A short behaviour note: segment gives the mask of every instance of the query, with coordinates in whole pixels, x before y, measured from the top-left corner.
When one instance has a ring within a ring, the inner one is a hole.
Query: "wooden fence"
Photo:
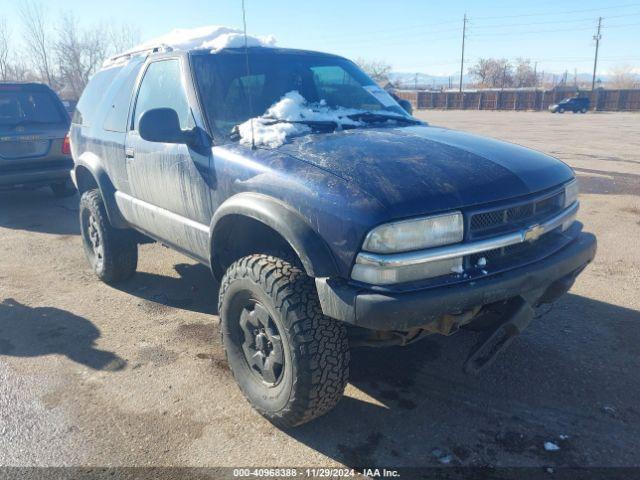
[[[552,90],[544,91],[491,90],[462,92],[439,92],[401,90],[394,92],[400,97],[409,100],[416,109],[454,109],[477,110],[543,110],[565,98],[573,96],[572,92]],[[591,101],[591,110],[604,111],[640,111],[640,89],[618,90],[610,90],[598,89],[594,91],[583,92],[579,95],[589,97]]]

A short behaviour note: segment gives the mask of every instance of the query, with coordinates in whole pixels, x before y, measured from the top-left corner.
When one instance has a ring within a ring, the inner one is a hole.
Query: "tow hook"
[[[533,318],[534,311],[531,305],[523,297],[517,297],[511,301],[505,314],[504,319],[498,326],[484,334],[473,349],[465,362],[463,369],[465,373],[472,374],[477,374],[484,368],[492,363],[500,352],[506,348],[518,334],[524,330]]]

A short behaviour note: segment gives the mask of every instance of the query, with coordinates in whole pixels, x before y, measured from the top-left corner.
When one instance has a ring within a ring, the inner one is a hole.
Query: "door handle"
[[[134,154],[134,149],[132,148],[126,148],[125,151],[125,157],[133,159],[135,155]]]

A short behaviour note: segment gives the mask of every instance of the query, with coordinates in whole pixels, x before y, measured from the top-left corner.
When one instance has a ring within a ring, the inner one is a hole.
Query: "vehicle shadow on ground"
[[[54,354],[61,354],[73,361],[96,370],[116,371],[121,370],[126,366],[126,361],[111,352],[97,349],[93,343],[100,337],[100,330],[87,319],[73,314],[65,310],[51,307],[29,307],[10,298],[0,302],[0,355],[20,357],[33,357]]]
[[[515,465],[597,465],[624,464],[623,458],[638,460],[638,442],[635,427],[640,420],[640,410],[624,409],[621,399],[640,396],[639,368],[640,312],[569,293],[550,312],[535,321],[489,369],[476,376],[462,374],[461,367],[478,335],[467,330],[451,338],[433,337],[404,348],[354,350],[352,357],[350,386],[344,399],[326,416],[285,433],[336,461],[352,467],[397,466],[493,465],[506,460]],[[556,441],[561,450],[550,452],[545,450],[544,441]]]
[[[44,188],[33,190],[16,190],[0,192],[0,227],[44,233],[63,235],[79,235],[78,206],[79,199],[77,195],[63,199],[54,197],[49,189]]]
[[[179,277],[173,277],[145,272],[138,272],[128,281],[115,285],[114,287],[129,294],[133,295],[146,301],[169,307],[200,313],[217,315],[218,285],[208,268],[201,264],[195,264],[180,263],[173,266]]]

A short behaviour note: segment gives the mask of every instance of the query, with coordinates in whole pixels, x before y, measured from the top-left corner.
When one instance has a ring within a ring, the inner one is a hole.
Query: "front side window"
[[[183,84],[179,60],[164,60],[151,63],[144,74],[139,90],[134,113],[133,129],[137,131],[140,118],[148,110],[159,108],[170,108],[176,111],[179,119],[181,128],[185,130],[193,127],[193,122],[185,89]]]
[[[232,136],[234,127],[252,118],[263,114],[286,95],[296,91],[308,104],[331,109],[350,109],[360,111],[406,116],[406,112],[385,92],[354,64],[346,59],[329,55],[296,53],[281,53],[267,49],[255,49],[246,55],[244,51],[192,56],[192,62],[204,109],[209,121],[216,134],[226,137]]]

